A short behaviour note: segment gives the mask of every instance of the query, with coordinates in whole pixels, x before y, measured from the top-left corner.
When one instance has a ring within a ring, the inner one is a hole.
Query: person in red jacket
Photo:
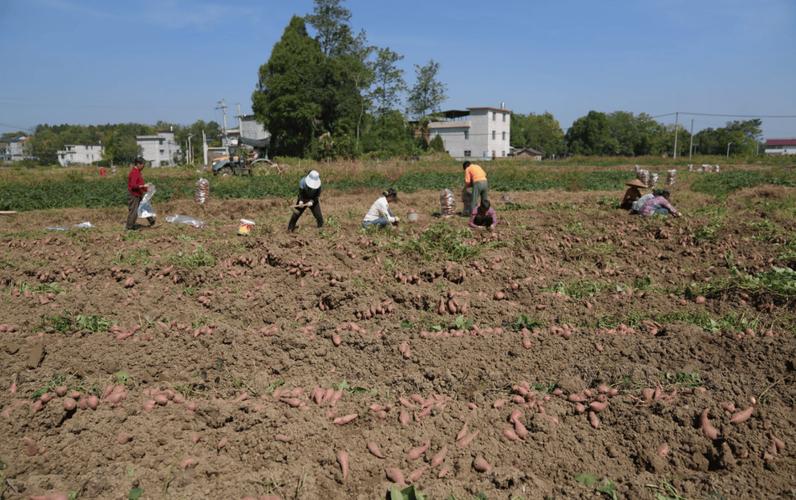
[[[145,166],[143,157],[137,157],[128,175],[128,215],[126,225],[126,229],[131,230],[139,229],[141,226],[136,223],[138,216],[138,208],[144,193],[148,190],[141,173]],[[148,220],[151,227],[155,222],[155,217],[149,217]]]

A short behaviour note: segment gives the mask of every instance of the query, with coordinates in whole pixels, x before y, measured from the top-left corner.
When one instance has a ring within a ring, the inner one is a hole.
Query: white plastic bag
[[[151,199],[156,192],[155,186],[151,184],[147,184],[147,190],[142,199],[139,205],[138,210],[138,218],[144,218],[155,217],[156,215],[151,203]]]
[[[198,219],[188,216],[182,215],[176,214],[178,215],[167,216],[166,221],[170,223],[174,223],[187,224],[192,226],[196,228],[201,228],[205,226],[204,222]]]

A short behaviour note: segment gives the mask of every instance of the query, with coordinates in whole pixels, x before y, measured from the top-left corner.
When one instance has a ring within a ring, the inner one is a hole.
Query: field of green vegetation
[[[526,160],[510,160],[487,164],[490,188],[495,191],[530,191],[554,189],[570,191],[619,190],[631,174],[632,165],[637,163],[662,173],[669,168],[678,168],[678,184],[689,186],[693,191],[722,196],[736,190],[765,184],[796,186],[796,169],[781,159],[761,158],[759,165],[743,164],[725,165],[720,174],[688,173],[685,160],[646,158],[576,158],[559,161],[533,162]],[[211,177],[211,196],[221,199],[246,199],[293,196],[299,178],[312,168],[320,170],[326,189],[345,191],[364,189],[378,190],[390,185],[403,192],[427,189],[459,188],[463,180],[459,162],[448,159],[430,159],[413,162],[349,162],[319,163],[287,158],[288,168],[286,174],[278,175],[260,172],[251,177]],[[40,167],[36,168],[8,168],[0,170],[0,210],[27,211],[31,210],[76,207],[98,208],[124,205],[126,201],[126,167],[120,167],[115,175],[100,178],[95,168],[75,168]],[[174,168],[145,170],[145,179],[157,186],[157,200],[164,201],[193,197],[196,178],[213,175],[187,166]],[[719,158],[694,158],[694,164],[721,162]]]

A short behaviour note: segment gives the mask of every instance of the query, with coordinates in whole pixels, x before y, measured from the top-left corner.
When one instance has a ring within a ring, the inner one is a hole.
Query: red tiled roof
[[[788,139],[767,139],[765,145],[768,146],[796,146],[796,138],[792,138]]]

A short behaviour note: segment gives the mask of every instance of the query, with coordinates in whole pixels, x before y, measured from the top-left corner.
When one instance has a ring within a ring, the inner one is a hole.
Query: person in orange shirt
[[[464,161],[463,166],[465,177],[465,188],[472,188],[472,195],[469,210],[470,214],[480,203],[479,198],[488,202],[488,186],[486,174],[482,167],[476,164],[472,164],[468,161]]]

